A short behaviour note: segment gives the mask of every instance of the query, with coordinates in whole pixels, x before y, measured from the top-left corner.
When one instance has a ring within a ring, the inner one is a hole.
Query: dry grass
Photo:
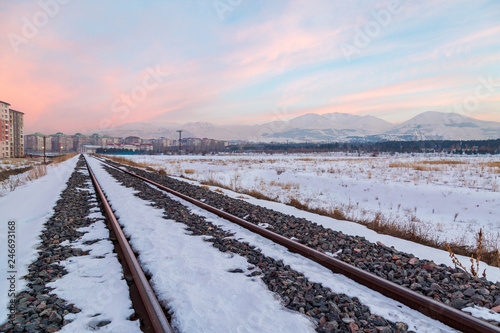
[[[288,182],[288,183],[279,182],[275,181],[272,181],[268,184],[271,186],[275,186],[280,187],[285,190],[298,189],[300,188],[299,184],[295,183]]]
[[[337,208],[330,209],[318,208],[312,208],[307,204],[301,202],[295,198],[290,198],[290,199],[287,204],[296,208],[302,210],[314,213],[320,215],[331,217],[335,219],[342,220],[348,220],[344,213],[339,209]]]
[[[129,159],[123,157],[115,156],[105,156],[106,159],[107,158],[115,162],[127,165],[134,167],[143,168],[145,169],[149,167],[150,168],[151,168],[149,164],[145,163],[137,162],[135,162]],[[104,156],[100,156],[103,157],[105,157]]]
[[[395,162],[389,163],[389,168],[404,168],[411,169],[419,171],[444,171],[443,166],[453,166],[467,164],[467,163],[463,161],[451,160],[437,160],[433,161],[429,161],[409,162]]]
[[[487,250],[483,247],[484,239],[482,232],[477,238],[477,244],[476,248],[472,248],[456,244],[441,243],[436,236],[431,234],[426,226],[414,216],[411,216],[408,223],[402,224],[399,222],[390,221],[386,219],[379,213],[371,220],[357,220],[349,219],[343,209],[339,207],[329,209],[317,208],[312,208],[307,204],[301,202],[295,198],[291,198],[287,204],[298,209],[333,218],[339,220],[344,220],[362,224],[379,233],[385,234],[425,245],[443,250],[447,250],[460,255],[471,257],[476,256],[475,263],[476,267],[474,272],[478,272],[478,261],[482,260],[486,263],[500,268],[500,260],[499,251],[496,247],[492,250]]]
[[[455,165],[466,164],[468,163],[464,161],[454,160],[437,160],[433,161],[425,161],[419,162],[419,163],[435,165]]]
[[[14,191],[17,187],[39,178],[47,174],[47,165],[40,164],[34,167],[29,167],[29,169],[23,173],[19,174],[19,177],[12,177],[1,182],[0,183],[0,189],[2,190],[0,193],[6,191]]]
[[[389,163],[389,167],[394,168],[412,168],[412,164],[407,162],[391,162],[393,163]]]
[[[431,166],[423,164],[416,163],[400,162],[396,162],[392,163],[389,163],[389,167],[394,168],[404,168],[413,169],[419,171],[442,171],[442,168],[438,166]]]
[[[485,252],[483,246],[483,233],[481,228],[476,238],[476,246],[475,253],[476,257],[472,254],[470,258],[471,265],[470,270],[470,275],[477,277],[479,276],[479,263],[484,257],[482,256],[486,255],[490,256],[489,260],[490,264],[500,267],[500,258],[498,249],[489,252]],[[455,266],[460,268],[469,273],[469,272],[460,261],[459,261],[450,245],[447,243],[445,243],[446,248],[448,251],[451,259]],[[482,274],[483,277],[486,277],[485,269]]]
[[[258,199],[270,201],[277,201],[275,197],[274,199],[268,196],[257,190],[253,189],[251,190],[242,190],[238,192],[241,193],[254,197]]]
[[[47,173],[47,164],[51,164],[56,166],[65,161],[77,155],[77,153],[73,153],[60,156],[54,158],[46,164],[40,164],[35,166],[31,166],[23,168],[8,170],[4,171],[0,173],[0,190],[5,191],[13,191],[19,186],[35,180],[46,175]],[[9,177],[11,176],[19,176],[17,177]]]
[[[47,166],[45,165],[40,165],[27,172],[26,177],[27,181],[32,181],[46,175],[47,173]]]
[[[10,169],[2,171],[0,171],[0,182],[7,180],[10,176],[12,176],[20,174],[32,169],[34,167],[30,166],[28,166],[26,167],[14,169]]]
[[[184,173],[187,174],[194,174],[196,171],[193,169],[184,169]]]
[[[494,168],[494,167],[499,168],[500,168],[500,161],[495,161],[491,162],[487,162],[483,164],[486,165],[486,166]]]
[[[57,165],[60,163],[65,161],[79,154],[77,153],[69,153],[64,155],[58,156],[52,159],[52,164]]]

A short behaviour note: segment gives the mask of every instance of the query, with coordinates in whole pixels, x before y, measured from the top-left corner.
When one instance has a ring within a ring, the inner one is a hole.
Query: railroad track
[[[119,168],[103,159],[99,158],[100,161],[113,169],[138,179],[220,217],[236,224],[287,248],[291,252],[297,253],[327,268],[333,272],[341,274],[363,285],[426,315],[460,331],[467,332],[500,332],[499,328],[489,323],[446,305],[443,303],[422,295],[409,289],[358,268],[319,251],[260,226],[183,194],[129,171]],[[112,214],[111,208],[107,204],[106,214],[110,214],[112,220],[116,221]],[[153,317],[151,323],[164,322],[160,315],[159,318]],[[152,290],[146,286],[145,294],[152,296]],[[159,309],[148,311],[148,314],[159,314]],[[133,252],[128,245],[129,250],[123,251],[128,255]],[[103,201],[105,201],[102,191],[98,189]],[[97,183],[89,167],[93,182]],[[121,242],[127,247],[125,236]],[[120,230],[116,230],[115,234],[123,234]],[[132,262],[132,267],[137,267]]]
[[[148,333],[172,333],[173,331],[160,304],[157,299],[132,249],[119,224],[105,196],[90,167],[87,162],[87,167],[96,192],[102,203],[109,228],[111,232],[111,238],[115,238],[117,242],[115,247],[124,267],[125,275],[129,272],[133,280],[133,284],[129,286],[131,290],[131,298],[135,309],[142,322],[141,328]]]

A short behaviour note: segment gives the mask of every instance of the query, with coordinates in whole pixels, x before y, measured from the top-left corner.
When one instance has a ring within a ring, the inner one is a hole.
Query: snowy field
[[[204,183],[221,184],[236,191],[257,191],[282,203],[287,203],[294,199],[312,208],[318,208],[328,211],[338,210],[350,220],[373,221],[376,217],[418,231],[429,238],[458,244],[475,246],[477,233],[482,227],[485,239],[484,246],[489,249],[500,248],[500,156],[458,156],[433,154],[362,156],[333,153],[318,155],[246,155],[218,156],[126,156],[136,162],[149,164],[156,169],[164,169],[168,175],[181,176]]]

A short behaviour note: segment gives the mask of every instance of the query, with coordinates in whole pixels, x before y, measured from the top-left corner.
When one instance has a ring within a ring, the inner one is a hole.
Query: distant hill
[[[455,113],[444,113],[429,111],[421,114],[397,126],[393,129],[387,132],[388,135],[394,135],[398,137],[407,139],[430,140],[466,140],[495,139],[500,138],[500,123],[496,122],[478,120]]]
[[[445,113],[429,111],[418,115],[407,121],[396,125],[372,116],[362,116],[345,113],[330,113],[322,115],[311,113],[300,116],[287,121],[275,121],[259,125],[217,125],[207,122],[198,122],[182,124],[170,122],[159,122],[149,123],[143,122],[129,123],[107,129],[102,133],[116,137],[137,136],[144,138],[166,137],[174,139],[178,137],[176,130],[183,129],[182,137],[204,137],[223,140],[241,140],[258,142],[285,141],[297,142],[310,141],[352,141],[356,140],[369,141],[392,140],[483,140],[500,138],[500,123],[496,122],[478,120],[455,113]]]

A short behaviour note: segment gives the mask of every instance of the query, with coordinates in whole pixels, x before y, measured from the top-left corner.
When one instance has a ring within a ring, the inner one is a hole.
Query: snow
[[[69,303],[73,303],[81,312],[74,314],[69,314],[64,317],[65,320],[72,320],[72,322],[62,328],[60,332],[92,332],[98,329],[102,332],[141,332],[139,320],[133,321],[127,320],[134,312],[129,295],[129,289],[126,282],[123,278],[122,268],[113,249],[113,245],[109,239],[109,232],[102,219],[87,227],[77,230],[85,233],[80,239],[72,243],[63,245],[80,248],[84,251],[90,250],[89,255],[83,256],[71,257],[60,263],[69,273],[61,278],[47,285],[56,289],[52,292]],[[100,213],[92,213],[88,216],[105,219]],[[102,321],[111,321],[107,325],[100,327],[96,326]],[[86,241],[100,240],[90,245],[84,245]]]
[[[144,270],[152,275],[151,283],[159,299],[173,311],[172,325],[182,332],[288,332],[292,331],[305,332],[314,332],[315,325],[304,315],[287,310],[275,297],[260,280],[240,273],[228,272],[238,268],[247,273],[250,266],[244,258],[236,255],[221,253],[202,238],[188,235],[183,224],[163,218],[163,210],[152,208],[149,203],[134,196],[134,191],[117,184],[115,180],[99,167],[100,163],[95,160],[90,160],[90,164],[113,207],[118,213],[119,222],[124,226],[124,233],[131,237],[131,246],[140,254],[138,258]]]
[[[468,307],[461,310],[467,312],[468,312],[475,317],[481,318],[487,320],[492,320],[498,322],[500,322],[500,313],[497,313],[489,309],[481,307],[475,306],[471,307]]]
[[[15,158],[11,159],[8,159],[0,160],[0,172],[7,170],[11,170],[18,169],[30,166],[34,166],[43,162],[41,159],[37,158],[32,159],[30,158]]]
[[[326,210],[340,209],[350,220],[373,220],[378,214],[383,219],[407,228],[416,228],[431,239],[475,247],[478,230],[483,229],[483,246],[487,249],[500,248],[500,225],[497,220],[500,215],[500,178],[499,167],[490,166],[500,162],[500,156],[477,156],[473,157],[430,154],[401,155],[372,157],[340,154],[291,154],[285,155],[188,156],[127,156],[136,162],[149,163],[155,168],[165,170],[167,174],[187,177],[200,182],[217,182],[235,190],[258,191],[282,203],[295,199],[314,208]],[[453,265],[447,253],[442,251],[434,252],[413,243],[377,234],[360,225],[303,212],[289,206],[251,199],[244,199],[298,216],[302,216],[331,228],[350,234],[364,236],[373,241],[381,241],[385,244],[437,262]],[[488,278],[493,281],[500,280],[500,273],[497,268],[487,267]],[[250,196],[232,193],[233,197],[246,198]],[[454,163],[433,164],[444,160]],[[184,173],[185,169],[193,169],[194,173]],[[462,258],[462,262],[468,264],[469,258]]]
[[[17,280],[16,293],[24,289],[26,281],[20,278],[28,273],[28,267],[31,262],[36,259],[38,254],[36,249],[40,241],[38,237],[42,230],[44,224],[53,213],[53,209],[59,197],[76,165],[78,157],[74,157],[56,166],[48,165],[46,175],[27,184],[20,186],[13,191],[0,198],[1,215],[0,228],[0,237],[2,245],[0,252],[0,270],[2,275],[0,279],[0,322],[4,323],[7,319],[7,310],[6,305],[9,301],[8,294],[9,285],[7,279],[8,266],[6,241],[7,237],[7,221],[16,221],[16,260]]]
[[[437,321],[430,319],[424,315],[353,281],[342,275],[333,273],[328,269],[297,254],[289,252],[286,248],[262,237],[246,229],[219,217],[171,194],[164,192],[170,197],[188,207],[195,214],[206,217],[208,221],[234,234],[233,238],[253,245],[262,250],[262,253],[277,260],[283,260],[284,265],[290,265],[291,268],[304,274],[311,282],[320,283],[324,286],[330,288],[333,292],[346,294],[351,297],[357,297],[361,302],[369,307],[372,313],[383,317],[394,322],[404,322],[408,324],[410,330],[414,330],[418,332],[453,332],[454,330],[447,326]]]
[[[137,209],[140,200],[131,196],[132,190],[118,185],[101,169],[95,172],[107,195],[111,199],[113,208],[120,212],[120,222],[125,224],[124,232],[132,236],[133,248],[140,248],[142,262],[153,273],[153,280],[157,289],[166,284],[164,294],[175,314],[174,321],[182,332],[199,331],[199,326],[185,326],[182,321],[198,320],[212,322],[209,306],[219,308],[221,312],[229,311],[228,306],[232,308],[230,301],[217,299],[217,294],[227,294],[227,289],[234,283],[240,284],[254,278],[248,278],[241,274],[233,274],[218,288],[213,286],[213,275],[203,269],[204,261],[208,271],[222,268],[222,272],[237,268],[247,271],[249,265],[244,258],[234,255],[230,255],[220,262],[220,257],[228,254],[222,254],[208,243],[203,243],[203,237],[186,236],[182,224],[170,221],[152,225],[152,221],[162,217],[162,211],[149,216],[153,208],[143,201],[143,205],[146,209]],[[374,313],[394,322],[402,321],[408,324],[410,329],[420,332],[455,332],[447,326],[357,283],[301,256],[290,252],[285,248],[232,223],[220,218],[168,193],[163,193],[187,206],[194,214],[206,217],[208,221],[235,234],[232,238],[248,242],[262,250],[263,254],[282,261],[297,271],[303,272],[310,281],[320,283],[337,293],[344,293],[352,297],[356,297]],[[256,300],[255,303],[248,299],[249,295],[237,297],[240,301],[239,307],[246,313],[253,307],[269,307],[265,304],[271,300]],[[253,318],[257,325],[252,330],[262,332],[264,328],[271,332],[275,330],[259,317],[263,314],[255,314]],[[250,289],[253,296],[270,292],[264,286],[263,291]],[[142,232],[150,238],[139,242],[134,238]],[[126,222],[133,214],[137,214],[137,221],[142,221],[142,225],[134,221]],[[234,331],[233,324],[223,329],[219,327],[218,331]],[[145,251],[152,252],[152,257],[144,260]],[[198,275],[204,276],[205,285],[198,279]],[[168,267],[164,270],[158,266],[159,262]],[[200,298],[210,299],[210,303],[206,304]],[[198,307],[200,300],[203,306],[200,310],[194,309]],[[156,283],[158,274],[164,278]],[[98,165],[98,161],[92,161],[92,166]],[[282,321],[274,314],[274,320]],[[291,331],[303,331],[295,327]],[[239,319],[234,323],[241,323],[243,319]],[[181,271],[186,273],[170,274]],[[191,300],[193,304],[185,304]],[[176,253],[174,256],[166,253]],[[242,327],[248,327],[246,322]],[[188,286],[184,289],[186,282]]]
[[[250,203],[274,210],[282,213],[309,220],[322,225],[333,230],[337,230],[349,235],[364,237],[371,242],[375,243],[379,241],[385,245],[414,255],[419,258],[432,260],[438,264],[444,264],[453,267],[453,263],[448,252],[437,249],[417,243],[378,233],[360,224],[342,220],[338,220],[328,217],[300,210],[285,204],[253,198],[247,195],[243,196],[239,193],[227,189],[223,189],[223,194],[231,197],[240,199]],[[480,272],[486,271],[487,279],[494,282],[500,281],[500,269],[486,264],[480,261]],[[458,255],[456,257],[463,263],[468,263],[471,258]],[[187,181],[193,185],[202,185],[197,182],[193,181]],[[212,191],[220,188],[213,186],[208,186]],[[187,180],[183,178],[173,177],[179,180],[185,181]]]
[[[143,138],[153,138],[163,137],[176,140],[178,136],[175,131],[181,127],[184,131],[183,137],[213,138],[219,140],[238,140],[262,142],[304,142],[304,134],[313,133],[320,133],[318,137],[307,136],[314,142],[324,142],[328,140],[333,140],[337,142],[352,141],[352,138],[357,136],[364,137],[369,134],[376,134],[390,139],[409,138],[435,140],[486,140],[500,137],[500,123],[479,120],[454,113],[431,112],[423,113],[401,124],[392,124],[372,116],[362,116],[339,112],[324,114],[318,114],[310,113],[287,120],[281,117],[277,120],[257,125],[217,125],[207,122],[194,122],[182,124],[167,122],[135,122],[107,128],[107,134],[116,137],[123,137],[134,135]],[[419,129],[419,133],[416,133],[415,129]],[[321,133],[329,133],[322,136]]]

